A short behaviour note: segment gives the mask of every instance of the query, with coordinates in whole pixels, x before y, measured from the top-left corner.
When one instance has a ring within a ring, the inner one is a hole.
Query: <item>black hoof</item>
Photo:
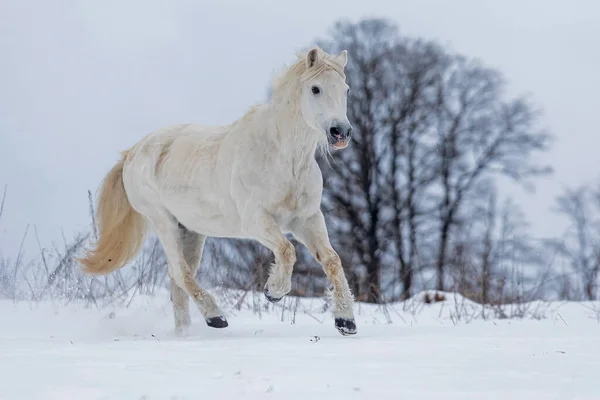
[[[270,295],[268,289],[266,285],[265,286],[264,292],[266,299],[272,303],[276,303],[280,301],[283,297],[281,297],[277,298]]]
[[[357,333],[355,321],[353,320],[346,319],[342,318],[335,318],[335,326],[340,333],[341,334],[345,336],[349,335],[353,335]]]
[[[218,328],[224,328],[228,326],[228,323],[225,317],[219,316],[215,317],[209,318],[205,321],[209,327]]]

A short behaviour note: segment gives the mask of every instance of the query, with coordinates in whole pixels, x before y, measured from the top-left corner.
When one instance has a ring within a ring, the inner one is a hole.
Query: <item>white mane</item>
[[[295,86],[313,78],[321,74],[327,70],[332,70],[336,72],[345,80],[346,76],[344,70],[344,66],[340,64],[336,58],[326,53],[318,47],[314,47],[318,55],[316,64],[309,69],[306,62],[308,52],[296,52],[297,61],[277,76],[273,78],[272,84],[273,90],[273,97],[278,93],[290,86]]]

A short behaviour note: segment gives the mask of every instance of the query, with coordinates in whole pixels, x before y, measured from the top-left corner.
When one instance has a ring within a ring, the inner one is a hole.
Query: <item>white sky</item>
[[[523,206],[536,236],[559,234],[565,223],[551,212],[555,197],[565,185],[575,185],[600,179],[598,127],[600,123],[600,5],[597,1],[527,0],[482,1],[478,0],[430,0],[256,1],[209,1],[105,0],[101,2],[6,0],[0,2],[0,191],[8,184],[7,202],[0,223],[0,253],[14,257],[27,224],[37,225],[42,245],[58,242],[89,226],[87,190],[95,192],[102,178],[119,156],[119,151],[128,147],[149,132],[166,124],[193,122],[212,124],[227,123],[242,115],[250,105],[264,100],[272,72],[293,59],[295,50],[310,45],[315,38],[325,35],[332,23],[339,18],[386,17],[398,22],[402,33],[436,39],[467,56],[479,58],[505,75],[513,93],[529,93],[545,113],[544,122],[557,138],[546,160],[555,167],[555,174],[538,182],[536,192],[525,196],[522,191],[515,191],[515,199]],[[30,229],[26,257],[35,257],[37,244]]]

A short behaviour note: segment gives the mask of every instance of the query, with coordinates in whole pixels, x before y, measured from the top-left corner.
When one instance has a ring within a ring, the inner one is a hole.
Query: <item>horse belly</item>
[[[189,229],[207,236],[224,237],[234,237],[241,234],[239,219],[235,213],[227,212],[226,204],[227,200],[222,198],[209,198],[196,195],[191,195],[189,193],[174,194],[168,195],[164,202],[169,211],[178,221]]]

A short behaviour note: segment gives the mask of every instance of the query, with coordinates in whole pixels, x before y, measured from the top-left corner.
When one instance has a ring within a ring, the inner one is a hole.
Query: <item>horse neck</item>
[[[295,171],[302,169],[313,159],[314,159],[319,140],[318,133],[308,125],[302,115],[301,109],[297,101],[289,101],[284,97],[279,101],[272,104],[272,110],[274,117],[276,128],[276,140],[279,142],[280,154],[292,163]]]

